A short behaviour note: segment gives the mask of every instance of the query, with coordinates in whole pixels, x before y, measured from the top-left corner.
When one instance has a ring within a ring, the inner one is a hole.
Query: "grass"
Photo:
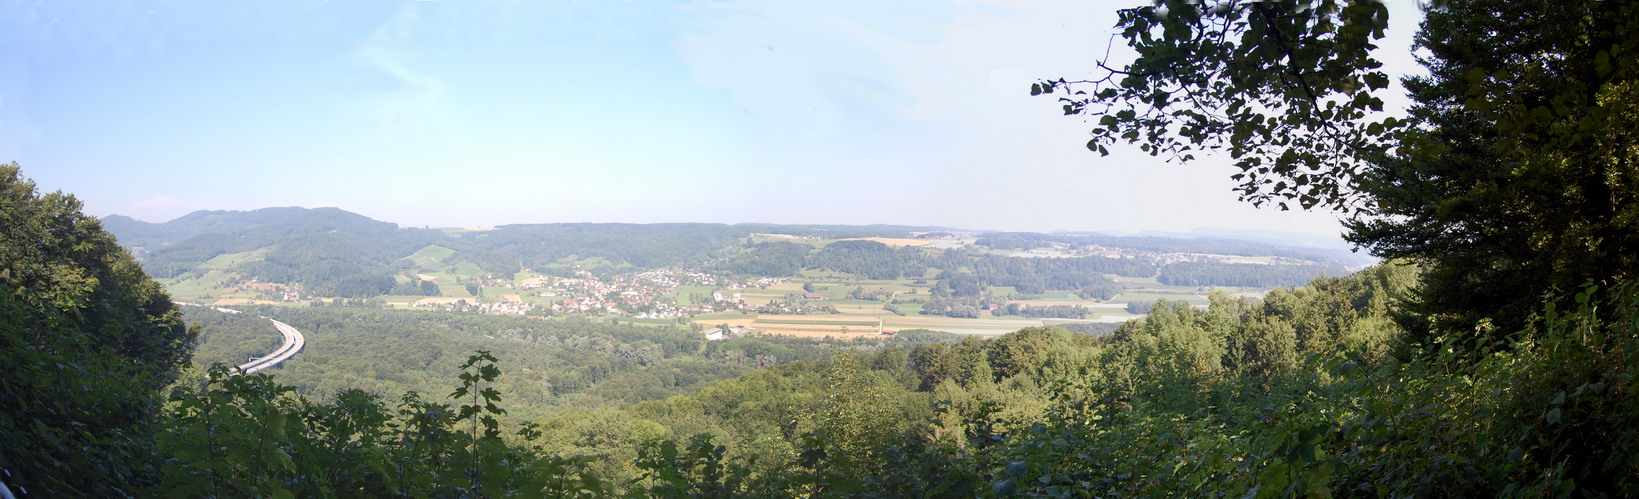
[[[441,287],[448,285],[454,285],[459,280],[457,276],[451,274],[440,272],[421,272],[422,275],[433,277]]]
[[[467,289],[465,285],[455,284],[438,284],[442,297],[468,298],[466,297],[474,297]]]
[[[524,302],[539,305],[549,305],[561,301],[562,297],[547,297],[531,295],[526,294],[521,297]]]
[[[680,306],[686,306],[707,301],[709,301],[711,295],[717,288],[709,286],[679,286],[676,294],[677,304]],[[693,300],[690,295],[696,295],[700,300]]]
[[[1114,274],[1105,274],[1105,277],[1114,281],[1126,284],[1140,286],[1162,286],[1155,277],[1127,277]]]
[[[812,279],[847,279],[856,278],[856,275],[841,272],[817,270],[811,269],[804,269],[798,273],[801,277]]]
[[[1206,297],[1191,293],[1158,293],[1152,292],[1148,293],[1135,292],[1131,293],[1120,293],[1110,301],[1114,302],[1135,303],[1151,303],[1163,299],[1171,301],[1183,300],[1195,305],[1208,305],[1209,301]]]
[[[174,296],[179,298],[192,297],[199,297],[207,295],[215,297],[220,297],[229,291],[213,287],[239,275],[235,273],[231,273],[219,270],[209,270],[205,274],[195,278],[174,280],[167,284],[166,288]]]
[[[262,260],[267,252],[272,248],[263,248],[261,249],[245,252],[221,254],[199,265],[197,269],[216,270],[227,270],[242,264]]]
[[[852,286],[847,286],[837,283],[831,283],[823,285],[816,283],[816,288],[817,292],[829,300],[835,301],[838,300],[846,300],[851,292],[856,287]]]
[[[717,312],[719,313],[702,314],[692,317],[697,322],[730,320],[756,319],[759,315],[753,313],[749,314],[745,314],[728,312]]]
[[[414,302],[427,297],[418,295],[385,295],[380,297],[385,301],[390,303],[394,302]]]
[[[413,261],[417,267],[425,269],[443,265],[441,264],[457,252],[452,249],[436,245],[429,245],[424,247],[412,254],[403,258]]]
[[[764,319],[759,318],[756,323],[761,324],[792,325],[813,325],[836,326],[876,326],[878,321],[837,321],[815,320]]]
[[[482,277],[488,273],[472,262],[463,261],[454,265],[452,270],[455,274],[468,277]]]

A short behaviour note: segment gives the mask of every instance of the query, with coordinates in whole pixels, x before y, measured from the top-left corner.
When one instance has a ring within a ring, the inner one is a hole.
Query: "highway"
[[[296,328],[276,320],[269,319],[284,338],[281,345],[275,350],[267,355],[237,366],[234,372],[238,374],[250,374],[275,366],[292,357],[303,349],[305,345],[305,338]]]

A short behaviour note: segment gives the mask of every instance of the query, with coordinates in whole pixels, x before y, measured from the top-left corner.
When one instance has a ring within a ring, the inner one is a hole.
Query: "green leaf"
[[[1013,478],[1023,478],[1026,474],[1028,470],[1027,460],[1020,460],[1008,464],[1006,468],[1006,473]]]
[[[994,484],[992,488],[993,493],[1000,496],[1007,496],[1012,495],[1016,492],[1017,488],[1014,480],[1010,479]]]
[[[1375,72],[1364,75],[1364,80],[1368,87],[1373,90],[1381,89],[1387,87],[1389,83],[1389,78],[1384,74],[1379,72]]]
[[[1556,424],[1560,421],[1562,416],[1561,409],[1556,407],[1547,412],[1543,419],[1550,424]]]
[[[1487,76],[1487,72],[1481,67],[1474,67],[1467,72],[1466,78],[1469,83],[1477,85],[1485,80]]]

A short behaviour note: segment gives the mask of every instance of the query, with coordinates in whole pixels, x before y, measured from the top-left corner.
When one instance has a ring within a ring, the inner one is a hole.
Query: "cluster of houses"
[[[256,292],[256,299],[287,302],[302,302],[302,288],[300,284],[289,284],[270,282],[262,282],[256,277],[251,277],[242,282],[235,280],[225,282],[217,285],[218,288],[229,288],[233,290],[252,290]]]
[[[721,288],[765,288],[785,283],[781,278],[765,278],[732,279],[700,272],[680,269],[654,269],[612,276],[605,281],[584,270],[573,276],[538,275],[518,282],[488,277],[474,281],[489,289],[484,300],[437,298],[422,299],[410,305],[414,307],[434,307],[446,310],[494,314],[528,314],[563,315],[572,314],[622,316],[649,319],[665,319],[722,311],[747,311],[750,307],[740,293],[724,293]],[[708,297],[696,295],[682,306],[676,298],[684,286],[717,287]],[[495,288],[517,289],[521,294],[509,294],[493,301]],[[526,299],[521,295],[549,298],[545,300]]]
[[[1153,253],[1155,254],[1144,255],[1155,259],[1158,265],[1164,265],[1174,263],[1208,263],[1231,264],[1266,265],[1284,264],[1289,265],[1301,265],[1311,263],[1297,259],[1277,256],[1262,258],[1255,258],[1238,256],[1196,253]]]
[[[411,307],[429,307],[449,311],[504,315],[524,315],[537,308],[534,304],[519,301],[505,300],[490,302],[469,302],[465,298],[453,301],[434,301],[422,300],[410,304]]]
[[[1298,259],[1282,257],[1254,258],[1225,255],[1198,253],[1167,253],[1106,247],[1095,245],[1090,245],[1080,248],[1072,248],[1064,253],[1068,256],[1086,256],[1112,258],[1141,258],[1154,260],[1158,265],[1189,262],[1231,264],[1284,264],[1299,265],[1309,263]]]
[[[679,269],[653,269],[613,276],[607,282],[583,271],[572,277],[542,276],[530,279],[520,287],[536,296],[553,298],[549,306],[553,314],[615,315],[649,319],[660,319],[731,310],[744,311],[748,306],[740,293],[712,292],[709,300],[703,299],[688,305],[681,305],[674,298],[683,286],[706,286],[718,288],[764,288],[784,283],[782,279],[772,278],[730,279],[701,272]]]

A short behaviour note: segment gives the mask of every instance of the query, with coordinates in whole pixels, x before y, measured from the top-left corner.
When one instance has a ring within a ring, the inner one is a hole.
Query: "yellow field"
[[[734,327],[752,328],[766,334],[797,336],[815,338],[826,337],[878,337],[878,323],[883,330],[926,329],[941,330],[961,334],[998,335],[1029,327],[1040,327],[1044,322],[1033,319],[966,319],[939,317],[897,316],[876,308],[867,309],[865,305],[843,305],[838,307],[843,314],[817,314],[813,315],[767,314],[745,318],[701,318],[694,321],[707,329],[724,324]]]
[[[851,329],[849,333],[844,334],[839,332],[813,331],[803,330],[779,329],[766,329],[760,330],[766,334],[771,334],[809,338],[817,339],[827,337],[845,339],[864,338],[862,337],[875,338],[888,338],[886,335],[877,334],[873,328],[868,332],[856,332]]]
[[[734,319],[700,319],[693,321],[705,327],[710,328],[715,327],[722,324],[726,324],[732,327],[754,327],[756,318],[736,318]]]
[[[757,317],[757,320],[765,322],[797,321],[804,322],[845,322],[874,321],[875,317],[865,317],[845,315],[821,314],[762,314]]]
[[[1105,308],[1110,307],[1119,308],[1123,308],[1127,305],[1124,303],[1107,303],[1091,300],[1010,300],[1010,303],[1017,303],[1027,305],[1034,307],[1041,306],[1067,305],[1074,306],[1082,306],[1090,308]]]
[[[212,302],[211,305],[221,306],[224,305],[235,305],[258,304],[278,304],[281,302],[269,300],[260,300],[233,298],[224,298]]]
[[[449,297],[428,297],[417,300],[413,303],[424,305],[433,305],[452,304],[461,301],[463,298]]]
[[[1006,327],[1015,327],[1019,328],[1040,326],[1040,321],[1033,319],[969,319],[929,316],[922,317],[916,316],[909,316],[905,317],[895,317],[887,321],[902,324],[927,325],[985,326]]]
[[[880,305],[833,305],[841,314],[855,316],[866,316],[871,317],[896,315],[882,308]]]
[[[875,241],[890,246],[899,246],[922,247],[932,246],[934,241],[926,239],[896,238],[871,237],[865,238],[850,238],[841,240],[858,240]]]
[[[774,292],[781,292],[782,295],[786,293],[797,292],[801,292],[803,288],[803,283],[795,282],[785,282],[780,284],[774,285],[767,288],[767,291]]]

